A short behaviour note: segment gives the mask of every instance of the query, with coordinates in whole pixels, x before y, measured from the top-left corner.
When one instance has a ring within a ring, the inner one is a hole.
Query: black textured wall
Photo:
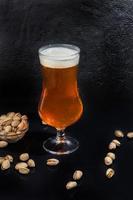
[[[111,99],[113,101],[124,99],[133,100],[133,0],[91,0],[87,1],[75,0],[67,1],[69,0],[22,0],[0,0],[0,103],[1,101],[0,109],[2,106],[13,108],[14,105],[19,107],[23,106],[25,109],[29,108],[34,110],[37,104],[41,88],[41,77],[38,56],[38,48],[43,45],[51,43],[71,43],[77,45],[81,48],[81,58],[79,76],[79,85],[82,95],[87,99],[97,99],[99,102]]]

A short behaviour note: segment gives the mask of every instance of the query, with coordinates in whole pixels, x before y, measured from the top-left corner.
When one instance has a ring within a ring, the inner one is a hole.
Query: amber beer
[[[42,54],[40,54],[40,61],[42,66],[43,84],[42,88],[43,87],[40,101],[39,106],[39,114],[42,120],[43,121],[47,123],[47,124],[56,128],[57,129],[63,129],[69,126],[78,120],[82,114],[83,108],[81,100],[79,96],[77,85],[77,65],[79,61],[79,55],[75,55],[75,54],[74,50],[65,48],[61,48],[55,47],[57,48],[50,48],[43,50],[42,48]]]

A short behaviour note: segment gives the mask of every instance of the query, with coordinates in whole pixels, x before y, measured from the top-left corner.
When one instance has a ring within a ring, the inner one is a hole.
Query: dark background
[[[6,149],[0,151],[1,156],[10,152],[15,158],[16,163],[21,152],[29,152],[31,156],[36,162],[36,169],[32,170],[31,174],[25,177],[20,175],[12,169],[5,172],[0,172],[0,198],[3,200],[8,199],[55,200],[59,199],[74,200],[98,199],[119,200],[132,200],[133,170],[133,161],[132,157],[133,147],[133,142],[126,139],[122,140],[123,146],[116,150],[117,158],[113,165],[117,175],[110,180],[105,177],[105,173],[106,169],[103,163],[103,159],[107,151],[108,144],[113,137],[113,133],[115,129],[122,129],[124,132],[133,131],[133,57],[133,1],[131,0],[71,0],[12,0],[0,0],[0,113],[5,113],[11,111],[21,112],[28,115],[30,119],[30,130],[26,137],[16,144],[12,144]],[[68,133],[76,137],[80,142],[80,147],[78,151],[68,156],[64,156],[60,158],[61,162],[59,166],[53,169],[49,168],[45,165],[46,159],[52,156],[43,151],[42,146],[43,140],[55,133],[54,129],[42,126],[37,113],[37,107],[41,89],[41,75],[38,57],[38,48],[44,45],[54,43],[68,43],[78,45],[81,49],[81,56],[78,80],[80,92],[84,103],[84,113],[80,121],[67,129]],[[73,171],[78,168],[84,170],[84,178],[79,182],[79,187],[70,192],[65,190],[65,185],[67,181],[71,179]]]

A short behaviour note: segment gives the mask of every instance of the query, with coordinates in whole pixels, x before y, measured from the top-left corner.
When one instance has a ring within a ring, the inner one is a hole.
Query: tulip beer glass
[[[54,45],[48,45],[43,47],[39,49],[39,55],[40,63],[42,67],[42,73],[43,79],[42,92],[41,96],[38,110],[41,120],[51,126],[56,128],[57,132],[57,135],[48,139],[44,141],[43,146],[45,150],[51,153],[60,155],[63,154],[68,154],[76,150],[79,145],[78,141],[71,137],[65,135],[64,129],[77,121],[81,116],[83,110],[83,106],[78,92],[77,83],[77,66],[79,62],[79,58],[80,50],[79,48],[73,45],[63,44],[56,44]]]

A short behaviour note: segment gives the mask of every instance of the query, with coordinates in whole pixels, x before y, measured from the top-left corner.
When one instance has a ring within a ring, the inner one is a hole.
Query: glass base
[[[62,139],[58,139],[58,137],[54,137],[48,138],[45,142],[44,140],[43,147],[47,152],[58,155],[62,155],[69,154],[77,150],[79,146],[79,142],[75,139],[71,137],[67,136],[66,136],[61,140]]]

